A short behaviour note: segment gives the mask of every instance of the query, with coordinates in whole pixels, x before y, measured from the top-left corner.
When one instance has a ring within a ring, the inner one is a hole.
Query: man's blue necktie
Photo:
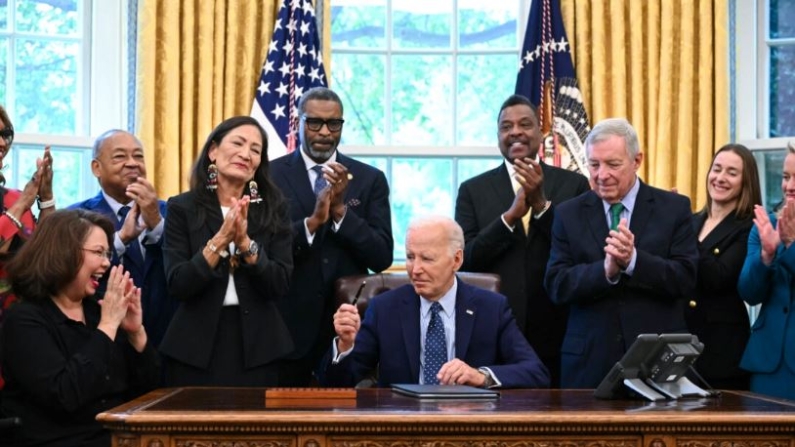
[[[623,204],[620,202],[610,205],[611,223],[611,230],[616,230],[620,222],[621,214],[624,208]]]
[[[132,262],[139,266],[143,266],[144,262],[143,256],[141,250],[138,238],[136,238],[129,242],[126,249],[125,254]],[[121,225],[123,225],[125,219],[131,208],[130,206],[124,206],[120,208],[119,213]]]
[[[447,362],[447,355],[446,342],[443,322],[439,313],[443,308],[438,302],[434,302],[431,306],[431,318],[427,329],[425,343],[424,359],[423,380],[424,384],[438,384],[437,375],[443,364]]]
[[[327,186],[328,182],[324,177],[322,172],[323,166],[321,165],[317,165],[311,168],[317,175],[314,182],[313,191],[317,197],[323,189]]]

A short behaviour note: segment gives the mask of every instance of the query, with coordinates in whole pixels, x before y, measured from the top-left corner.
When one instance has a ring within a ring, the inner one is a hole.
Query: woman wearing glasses
[[[279,384],[275,362],[292,351],[294,343],[275,303],[286,293],[292,266],[292,242],[285,201],[269,177],[266,133],[254,118],[239,116],[225,120],[210,133],[192,171],[189,191],[171,198],[168,203],[163,245],[164,263],[169,292],[181,301],[159,348],[165,359],[166,383],[173,386],[189,385],[214,386],[270,386]]]
[[[110,434],[94,419],[98,413],[123,403],[155,387],[159,381],[158,355],[150,345],[142,320],[140,291],[121,266],[111,268],[110,260],[114,226],[105,216],[84,210],[60,210],[45,218],[8,266],[9,278],[19,300],[8,312],[2,328],[3,362],[7,383],[3,391],[2,410],[6,417],[20,417],[23,424],[10,433],[2,433],[9,445],[59,445],[110,446]],[[86,299],[95,293],[100,279],[110,270],[106,291],[102,300]]]
[[[19,249],[24,241],[29,237],[35,227],[36,221],[31,211],[32,204],[38,199],[40,213],[39,218],[44,217],[55,209],[55,202],[52,189],[52,159],[49,146],[46,146],[42,159],[38,159],[35,172],[22,191],[11,189],[5,187],[5,178],[0,171],[0,203],[2,207],[0,211],[0,325],[3,320],[5,311],[14,300],[14,296],[11,292],[6,277],[5,265]],[[6,159],[14,139],[14,129],[6,110],[0,105],[0,169],[6,166]],[[4,381],[0,372],[0,390],[4,387]]]

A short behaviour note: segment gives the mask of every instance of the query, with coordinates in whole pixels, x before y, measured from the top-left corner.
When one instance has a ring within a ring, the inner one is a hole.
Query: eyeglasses
[[[5,141],[7,146],[11,145],[14,139],[14,135],[15,135],[13,128],[9,127],[7,127],[1,130],[0,131],[0,138],[1,138]]]
[[[113,256],[113,252],[110,250],[96,249],[82,248],[82,250],[88,252],[92,253],[97,256],[101,257],[108,260],[111,260]]]
[[[325,124],[330,132],[337,132],[341,131],[345,119],[330,119],[326,120],[319,118],[314,118],[304,115],[300,118],[305,122],[307,128],[308,128],[312,131],[320,131],[324,124]]]

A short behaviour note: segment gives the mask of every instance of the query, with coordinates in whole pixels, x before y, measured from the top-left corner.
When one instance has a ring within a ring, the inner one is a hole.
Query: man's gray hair
[[[407,233],[415,229],[429,227],[442,227],[446,233],[451,255],[455,255],[456,250],[463,250],[465,245],[465,241],[462,229],[458,223],[451,218],[446,216],[435,215],[433,216],[424,216],[413,219],[409,225]]]
[[[633,126],[624,118],[610,118],[601,121],[594,126],[588,135],[585,141],[586,152],[590,153],[590,147],[594,144],[599,143],[613,136],[617,136],[624,139],[627,151],[632,160],[639,154],[640,150],[637,133]]]
[[[303,93],[299,100],[298,104],[299,114],[302,115],[305,113],[305,103],[310,100],[333,101],[337,103],[340,108],[340,112],[344,114],[343,105],[339,96],[331,89],[324,87],[315,87]]]
[[[102,147],[105,141],[109,138],[113,136],[118,133],[127,133],[133,136],[139,145],[143,147],[141,141],[134,135],[125,130],[121,129],[111,129],[104,132],[98,136],[95,140],[93,144],[92,151],[92,156],[94,159],[98,159],[101,153]]]

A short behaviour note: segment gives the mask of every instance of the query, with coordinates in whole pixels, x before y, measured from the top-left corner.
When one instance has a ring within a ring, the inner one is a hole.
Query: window
[[[789,19],[795,15],[795,0],[735,0],[730,5],[733,21],[730,25],[734,32],[730,32],[732,55],[733,113],[732,138],[754,150],[761,176],[763,200],[769,210],[781,200],[781,173],[787,142],[795,139],[795,25]]]
[[[17,133],[13,148],[3,162],[7,187],[22,189],[35,169],[35,159],[41,156],[44,145],[51,145],[54,159],[54,187],[59,208],[96,194],[98,185],[90,170],[92,136],[110,128],[126,128],[126,92],[124,88],[126,79],[126,0],[11,0],[0,4],[0,101],[8,111]]]
[[[513,93],[529,4],[528,0],[436,0],[335,0],[331,6],[332,86],[343,100],[346,122],[342,137],[343,151],[385,171],[390,184],[396,263],[404,260],[405,229],[412,217],[431,213],[453,216],[457,188],[462,181],[498,165],[502,159],[497,148],[497,113],[503,99]]]

